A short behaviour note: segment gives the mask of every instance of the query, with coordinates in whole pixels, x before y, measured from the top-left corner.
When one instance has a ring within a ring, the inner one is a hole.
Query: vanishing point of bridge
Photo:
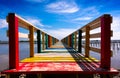
[[[7,20],[9,26],[9,30],[7,31],[7,35],[9,38],[9,69],[2,71],[1,73],[6,75],[11,78],[15,77],[19,77],[22,75],[24,75],[29,78],[33,77],[44,78],[66,78],[76,78],[83,78],[82,75],[85,78],[92,78],[97,74],[101,75],[101,78],[109,78],[111,74],[112,75],[118,74],[118,71],[111,67],[111,60],[112,52],[110,48],[111,37],[113,32],[112,32],[111,28],[112,18],[109,14],[105,14],[96,19],[77,30],[61,40],[59,40],[46,33],[33,25],[19,16],[13,13],[9,13]],[[30,51],[30,55],[24,59],[23,60],[19,60],[19,38],[27,38],[29,39]],[[92,39],[93,38],[100,38],[101,43],[101,47],[99,48],[91,47],[90,44],[90,39]],[[101,58],[102,59],[98,60],[95,58],[90,56],[90,51],[92,51],[96,52],[100,54]],[[37,53],[34,53],[34,43],[35,31],[37,34]],[[20,33],[19,31],[19,27],[29,30],[29,34]],[[91,34],[91,31],[98,28],[102,29],[101,30],[100,32],[96,32]],[[32,75],[31,77],[29,76]]]

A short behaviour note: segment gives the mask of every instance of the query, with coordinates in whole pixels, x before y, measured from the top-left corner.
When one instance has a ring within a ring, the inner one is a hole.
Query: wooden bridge
[[[63,78],[67,77],[72,78],[80,78],[84,75],[84,78],[94,78],[94,75],[98,74],[101,75],[101,78],[108,77],[108,78],[111,76],[109,75],[114,75],[119,74],[117,70],[111,67],[111,60],[112,52],[110,48],[111,37],[113,32],[112,32],[111,28],[112,18],[109,14],[105,14],[96,19],[77,30],[61,40],[59,40],[44,32],[19,16],[13,13],[9,13],[7,20],[9,27],[9,31],[8,29],[7,35],[9,38],[9,69],[1,72],[2,74],[6,74],[9,77],[20,76],[24,74],[25,75],[29,78],[28,75],[32,75],[36,78],[35,75],[40,78],[54,78],[58,78],[62,77]],[[22,38],[29,38],[30,44],[30,56],[25,58],[25,59],[19,61],[19,37]],[[93,38],[100,38],[101,47],[99,48],[91,47],[90,44],[90,39],[92,39]],[[101,58],[102,59],[98,60],[95,58],[90,56],[90,51],[92,51],[96,52],[100,54]],[[34,41],[35,31],[37,34],[37,55],[34,51]],[[29,34],[20,33],[19,31],[19,27],[25,28],[25,29],[29,30]],[[100,28],[100,32],[96,32],[91,34],[91,31],[98,28]],[[75,76],[71,76],[71,74],[73,75]]]

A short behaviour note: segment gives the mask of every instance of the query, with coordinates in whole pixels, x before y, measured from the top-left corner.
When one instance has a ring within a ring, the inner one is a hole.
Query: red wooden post
[[[110,47],[111,39],[110,41],[111,37],[110,39],[111,35],[111,27],[112,19],[110,15],[103,15],[101,18],[101,66],[99,67],[104,68],[109,70],[110,68],[111,58],[110,60],[111,54]]]
[[[18,18],[16,17],[14,13],[9,13],[8,18],[9,32],[9,69],[18,69],[19,67],[19,44],[18,31]]]

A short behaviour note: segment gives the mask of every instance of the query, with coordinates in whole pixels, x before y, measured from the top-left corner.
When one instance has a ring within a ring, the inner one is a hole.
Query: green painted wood
[[[40,53],[41,53],[41,31],[39,30],[37,30],[37,52]]]

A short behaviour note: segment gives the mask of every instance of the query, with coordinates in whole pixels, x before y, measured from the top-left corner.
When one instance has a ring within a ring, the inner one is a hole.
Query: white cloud
[[[119,31],[120,27],[120,17],[113,17],[113,22],[111,26],[111,28],[113,31],[113,35],[112,39],[120,39],[120,29]]]
[[[44,26],[39,19],[27,18],[27,21],[31,23],[36,26],[41,27],[43,27]]]
[[[88,16],[95,16],[99,14],[98,8],[94,6],[90,6],[92,7],[85,8],[83,9],[82,14],[84,14]]]
[[[78,11],[79,9],[76,3],[72,1],[73,2],[68,2],[64,0],[65,1],[60,1],[53,3],[47,5],[46,7],[48,12],[57,13],[74,13]]]
[[[30,2],[35,2],[40,3],[46,0],[24,0]]]
[[[43,30],[45,31],[51,35],[52,36],[59,39],[60,40],[65,37],[69,35],[71,33],[75,31],[77,29],[73,29],[65,28],[67,29],[62,29],[50,30]]]
[[[8,24],[5,19],[0,19],[0,28],[3,28],[8,27]]]
[[[120,40],[120,29],[119,31],[120,25],[120,17],[113,17],[113,21],[111,25],[111,30],[113,30],[113,35],[111,39],[118,40]],[[98,29],[93,30],[89,33],[92,33],[90,34],[100,32],[100,28],[96,28]]]
[[[81,17],[77,18],[73,19],[73,20],[78,21],[84,21],[92,19],[92,17]]]

